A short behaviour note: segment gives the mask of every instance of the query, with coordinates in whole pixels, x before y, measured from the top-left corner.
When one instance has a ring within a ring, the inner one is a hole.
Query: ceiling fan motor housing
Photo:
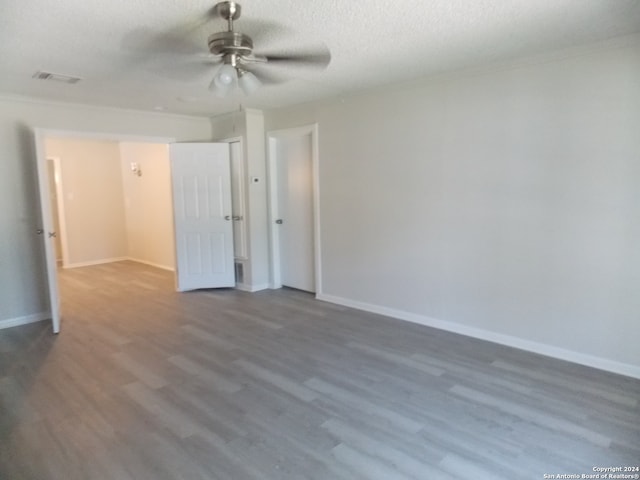
[[[208,39],[208,46],[211,53],[215,55],[235,54],[241,56],[246,56],[251,54],[253,47],[253,43],[250,37],[242,33],[230,31],[211,34]]]

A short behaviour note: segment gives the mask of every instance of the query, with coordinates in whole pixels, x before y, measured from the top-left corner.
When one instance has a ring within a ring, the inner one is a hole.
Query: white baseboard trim
[[[125,259],[127,260],[151,266],[168,271],[173,272],[175,272],[175,268],[168,266],[144,260],[138,259],[133,257],[129,257]]]
[[[492,342],[519,349],[607,371],[635,378],[640,379],[640,366],[615,361],[608,359],[561,348],[512,336],[429,317],[412,313],[331,295],[322,294],[315,296],[319,300],[382,315],[426,326]]]
[[[40,312],[40,313],[19,317],[1,320],[0,321],[0,329],[2,329],[19,326],[51,319],[51,315],[50,312]]]
[[[132,257],[114,257],[116,258],[111,258],[92,261],[84,262],[79,262],[71,264],[64,265],[63,268],[67,269],[99,265],[109,263],[119,262],[124,261],[131,261],[151,266],[168,271],[175,272],[175,269],[172,267],[151,262],[139,259]]]
[[[70,263],[62,266],[65,269],[76,268],[90,266],[98,265],[128,260],[130,259],[127,257],[117,257],[113,258],[103,259],[85,262]]]
[[[236,283],[236,287],[235,288],[241,291],[243,291],[253,293],[259,291],[264,290],[269,288],[269,284],[250,285],[242,283]]]

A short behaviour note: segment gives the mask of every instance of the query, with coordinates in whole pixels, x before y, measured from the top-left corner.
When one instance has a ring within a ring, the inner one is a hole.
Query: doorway
[[[64,239],[59,238],[55,224],[52,209],[51,189],[48,158],[46,145],[48,139],[77,139],[113,142],[173,143],[176,139],[170,138],[146,137],[127,135],[94,133],[44,129],[35,128],[34,133],[41,212],[42,216],[42,227],[35,232],[44,236],[43,246],[45,251],[48,293],[53,333],[59,333],[61,316],[56,255],[56,240],[62,240],[62,258],[67,254]],[[63,211],[59,211],[59,219],[63,224],[65,221]],[[58,190],[58,201],[62,198]],[[100,176],[95,171],[93,175]],[[74,194],[70,192],[73,199]]]
[[[173,237],[174,239],[168,145],[161,143],[123,142],[76,138],[63,138],[49,137],[44,140],[49,167],[55,159],[55,183],[49,182],[52,202],[56,250],[63,269],[94,265],[128,259],[173,271],[175,267]]]
[[[321,292],[319,224],[318,151],[317,124],[303,127],[269,132],[268,138],[270,193],[270,215],[272,288],[289,287],[314,293],[318,296]]]
[[[159,240],[168,240],[171,245],[170,251],[171,263],[175,270],[176,287],[177,291],[233,286],[233,246],[231,222],[231,205],[228,144],[210,143],[174,143],[172,139],[152,139],[126,136],[93,134],[34,129],[43,228],[36,232],[45,235],[44,244],[53,333],[59,333],[61,317],[57,267],[55,257],[55,245],[51,239],[56,237],[50,198],[50,185],[47,161],[47,141],[54,139],[93,140],[135,147],[134,143],[158,144],[172,154],[167,157],[167,170],[175,195],[171,195],[171,187],[152,204],[156,205],[163,199],[173,204],[165,211],[170,227],[164,234],[147,236],[151,243],[157,244]],[[95,251],[97,245],[101,247],[99,261],[80,262],[74,266],[91,265],[130,258],[113,256],[113,252],[126,251],[126,235],[120,235],[112,226],[119,223],[125,232],[124,208],[115,205],[123,200],[123,179],[132,174],[138,177],[144,176],[144,167],[120,155],[116,166],[98,169],[91,156],[87,159],[80,154],[79,169],[91,171],[92,186],[81,181],[76,183],[76,188],[97,198],[103,207],[108,206],[113,222],[104,225],[101,212],[91,211],[86,217],[91,228],[84,228],[96,242],[78,242],[84,246],[83,253]],[[197,149],[201,157],[214,160],[191,165],[186,172],[183,167],[192,160],[192,155],[184,154],[190,149]],[[64,196],[75,200],[76,208],[91,210],[91,206],[72,190]],[[224,173],[211,178],[210,168],[213,163],[223,169]],[[202,272],[226,273],[224,283]],[[190,231],[181,229],[178,220],[190,221]],[[192,241],[193,234],[204,235],[199,241]],[[105,180],[112,177],[112,192]],[[113,237],[115,241],[104,242],[102,237]],[[218,203],[211,201],[214,197],[220,199]],[[226,228],[216,230],[220,223]],[[183,202],[180,209],[176,198]],[[215,184],[221,188],[210,189]],[[114,155],[107,155],[108,161]],[[66,233],[70,236],[68,227]]]

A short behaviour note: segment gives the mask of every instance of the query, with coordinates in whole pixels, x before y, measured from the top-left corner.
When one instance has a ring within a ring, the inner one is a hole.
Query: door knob
[[[276,222],[274,223],[279,224],[283,224],[283,220],[282,219],[278,219],[274,221]]]
[[[44,233],[44,230],[42,229],[37,229],[36,232],[36,234],[40,235]]]
[[[231,216],[227,215],[223,218],[227,221],[231,220]]]

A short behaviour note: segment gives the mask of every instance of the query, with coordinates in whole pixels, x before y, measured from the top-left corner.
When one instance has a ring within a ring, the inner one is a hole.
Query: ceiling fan
[[[225,97],[236,85],[247,95],[253,93],[264,83],[277,83],[283,80],[270,74],[268,70],[273,66],[291,66],[306,67],[323,69],[327,67],[331,59],[330,51],[325,47],[313,50],[288,54],[255,53],[252,37],[234,30],[234,21],[240,17],[242,7],[237,2],[225,1],[214,5],[213,13],[227,21],[228,29],[224,31],[211,34],[208,38],[208,50],[215,58],[218,65],[213,78],[208,88],[219,96]]]

